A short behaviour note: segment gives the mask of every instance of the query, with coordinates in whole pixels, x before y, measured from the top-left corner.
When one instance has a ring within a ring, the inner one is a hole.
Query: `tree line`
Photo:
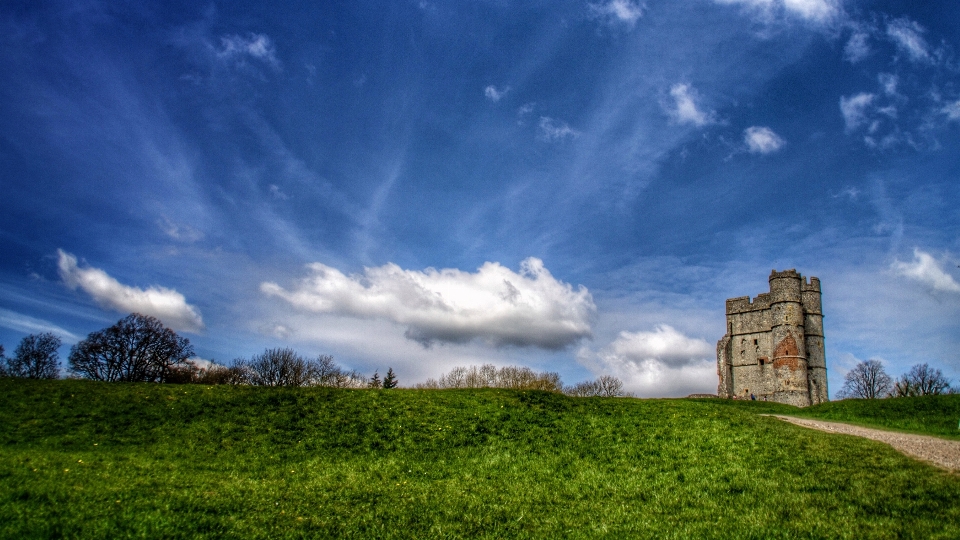
[[[956,393],[956,389],[952,388],[950,380],[944,376],[941,370],[932,367],[925,363],[912,366],[909,371],[895,380],[887,374],[881,362],[872,359],[859,363],[845,375],[843,388],[836,394],[838,398],[874,399],[892,397],[905,397]]]
[[[571,386],[563,386],[559,373],[551,372],[536,372],[527,367],[507,366],[499,368],[491,364],[485,364],[481,366],[457,367],[435,379],[431,378],[414,386],[419,389],[501,388],[524,390],[541,390],[555,392],[561,392],[574,397],[621,397],[626,395],[623,390],[623,383],[617,378],[606,374],[593,381],[584,381]]]
[[[381,380],[378,371],[368,378],[356,371],[343,369],[329,354],[308,359],[289,348],[268,349],[249,358],[238,358],[230,365],[193,361],[194,350],[188,339],[178,335],[154,317],[132,313],[111,326],[91,333],[87,337],[71,347],[68,361],[68,376],[108,382],[144,382],[190,384],[224,384],[262,386],[320,386],[324,387],[390,389],[398,387],[400,383],[391,367]],[[556,372],[536,372],[527,367],[508,366],[498,368],[490,363],[482,366],[458,367],[439,377],[414,386],[419,389],[498,388],[559,392],[578,397],[600,396],[607,397],[624,396],[622,381],[609,375],[565,387]],[[50,332],[25,336],[12,357],[6,358],[0,344],[0,376],[40,379],[59,379],[61,368],[58,350],[62,343],[60,338]]]
[[[68,359],[69,376],[107,382],[148,382],[190,384],[239,384],[257,386],[322,386],[342,388],[396,388],[399,383],[391,367],[382,381],[377,373],[369,379],[357,372],[346,370],[336,364],[332,356],[321,355],[314,359],[304,357],[289,348],[268,349],[248,359],[238,358],[229,366],[212,362],[201,365],[192,360],[194,350],[189,340],[178,335],[154,317],[133,313],[109,327],[93,332],[72,347]],[[58,350],[62,342],[52,332],[25,336],[11,358],[4,357],[4,348],[0,344],[0,376],[40,379],[59,379],[61,366]]]

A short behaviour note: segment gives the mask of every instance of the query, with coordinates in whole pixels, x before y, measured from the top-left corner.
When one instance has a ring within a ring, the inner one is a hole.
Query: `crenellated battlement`
[[[726,300],[726,314],[743,313],[762,310],[770,308],[771,301],[769,293],[761,293],[751,300],[749,296],[738,297]]]
[[[770,281],[777,279],[800,279],[803,277],[794,269],[786,270],[779,272],[774,269],[771,273],[768,279]]]
[[[801,290],[805,292],[811,291],[812,292],[821,292],[821,287],[819,278],[815,277],[810,277],[809,280],[804,280],[801,285]]]
[[[754,398],[804,406],[820,403],[828,399],[826,380],[826,365],[824,353],[820,280],[815,277],[805,278],[794,269],[779,271],[773,269],[769,277],[770,291],[758,294],[753,300],[749,295],[726,300],[727,333],[718,344],[718,373],[720,377],[718,396],[730,398]]]

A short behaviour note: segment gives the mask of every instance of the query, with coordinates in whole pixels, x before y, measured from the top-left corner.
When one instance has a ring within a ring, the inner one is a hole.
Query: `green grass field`
[[[777,404],[712,400],[575,399],[556,394],[499,390],[383,391],[192,386],[0,379],[0,536],[5,538],[242,537],[258,538],[375,537],[440,538],[450,537],[561,538],[960,538],[960,478],[905,457],[877,442],[810,431],[757,413],[797,413],[798,409]],[[804,414],[839,414],[828,406]],[[944,407],[957,407],[960,396],[951,396]]]

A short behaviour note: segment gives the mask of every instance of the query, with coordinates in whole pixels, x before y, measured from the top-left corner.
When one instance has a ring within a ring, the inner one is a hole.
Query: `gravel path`
[[[771,415],[782,420],[806,427],[828,432],[859,436],[888,444],[904,454],[954,472],[960,471],[960,441],[942,439],[930,436],[901,433],[868,428],[839,423],[777,415]]]

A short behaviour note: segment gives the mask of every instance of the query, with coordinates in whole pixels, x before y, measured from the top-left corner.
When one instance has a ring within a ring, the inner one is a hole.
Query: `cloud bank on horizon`
[[[716,387],[713,343],[724,334],[724,299],[762,292],[769,269],[792,269],[822,278],[830,388],[837,389],[852,358],[882,358],[894,375],[925,361],[960,380],[960,181],[960,4],[841,0],[580,0],[454,3],[400,2],[387,11],[374,1],[172,4],[148,0],[138,7],[92,0],[78,6],[56,3],[0,6],[0,158],[0,342],[8,346],[32,331],[55,331],[71,342],[130,310],[150,314],[190,336],[201,358],[232,359],[283,345],[336,356],[341,364],[363,371],[393,367],[407,385],[466,363],[525,366],[559,372],[567,383],[612,373],[640,396],[713,392]]]

